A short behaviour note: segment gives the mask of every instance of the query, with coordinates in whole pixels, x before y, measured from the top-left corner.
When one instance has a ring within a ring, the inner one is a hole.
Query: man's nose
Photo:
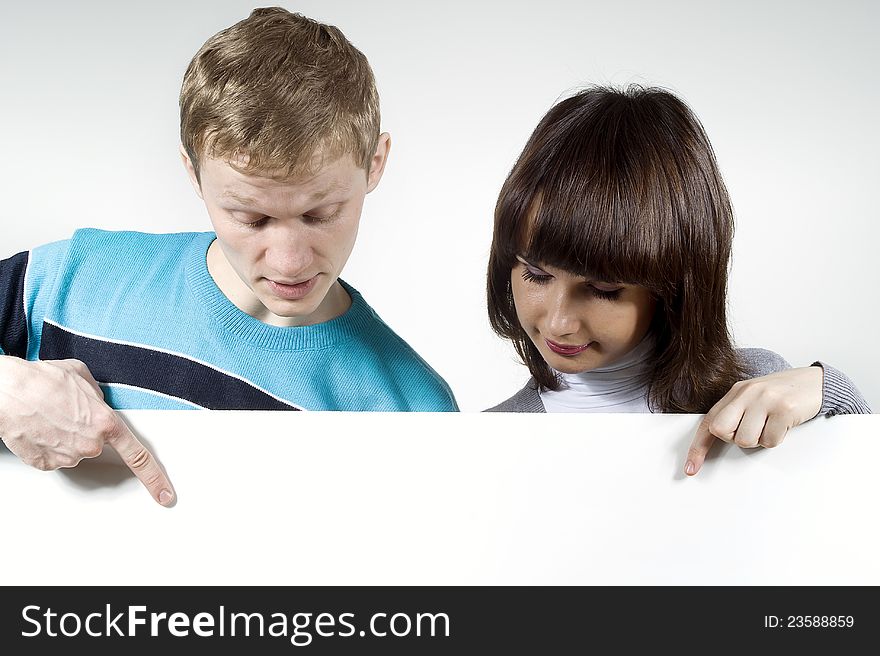
[[[315,274],[310,269],[314,258],[308,232],[296,221],[291,221],[266,236],[270,240],[266,250],[266,260],[268,265],[281,276],[285,278],[284,283],[302,282],[301,278],[303,274]]]

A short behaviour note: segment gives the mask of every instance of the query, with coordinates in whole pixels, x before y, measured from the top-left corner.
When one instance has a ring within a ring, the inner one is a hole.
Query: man
[[[163,506],[173,503],[174,490],[162,468],[111,409],[160,408],[452,411],[458,409],[447,383],[374,313],[360,294],[339,277],[353,248],[364,198],[380,182],[390,148],[390,136],[379,131],[379,104],[373,75],[367,60],[337,29],[279,8],[265,8],[209,39],[190,62],[181,88],[181,157],[195,191],[205,203],[214,231],[210,233],[153,234],[79,229],[73,237],[0,261],[0,437],[24,461],[41,469],[71,467],[111,445]]]

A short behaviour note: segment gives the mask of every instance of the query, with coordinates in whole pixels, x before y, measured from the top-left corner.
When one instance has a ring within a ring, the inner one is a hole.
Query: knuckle
[[[777,404],[780,400],[779,390],[777,388],[770,386],[762,386],[760,391],[759,398],[766,403],[771,404]]]
[[[66,456],[58,458],[58,468],[72,468],[77,466],[81,462],[82,458],[77,456]]]
[[[51,471],[57,468],[51,464],[45,456],[37,456],[28,460],[27,464],[41,471]]]
[[[151,456],[148,450],[142,446],[138,446],[132,453],[129,459],[129,463],[132,469],[139,470],[143,470],[148,467],[151,461]]]
[[[708,431],[716,437],[725,441],[733,440],[734,434],[728,425],[715,419],[714,419],[708,423]]]
[[[0,434],[0,439],[8,448],[14,452],[16,452],[16,447],[26,441],[25,435],[23,431],[15,429],[15,427],[5,430],[1,436]]]
[[[96,432],[99,437],[106,441],[113,441],[118,434],[118,421],[116,417],[110,410],[99,413],[94,420],[93,425]]]
[[[98,456],[102,453],[103,447],[103,443],[98,440],[90,440],[85,444],[81,450],[82,456],[86,458],[93,458]]]
[[[153,488],[157,487],[159,483],[164,481],[163,474],[157,469],[149,474],[142,479],[148,488]]]

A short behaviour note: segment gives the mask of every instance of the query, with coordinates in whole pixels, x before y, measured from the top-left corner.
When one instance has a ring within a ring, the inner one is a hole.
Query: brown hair
[[[488,269],[488,311],[493,330],[511,341],[541,388],[558,389],[558,380],[518,322],[510,278],[518,253],[530,261],[560,268],[576,275],[646,287],[658,301],[650,330],[654,340],[654,356],[647,382],[650,406],[664,412],[705,413],[735,382],[745,377],[732,345],[726,319],[727,274],[733,235],[733,211],[711,146],[702,125],[685,103],[666,90],[633,86],[621,90],[593,86],[554,105],[540,121],[502,187],[495,210],[495,224]]]
[[[380,121],[379,102],[373,74],[366,57],[349,42],[338,28],[275,7],[254,9],[249,17],[211,37],[194,56],[185,73],[180,95],[180,117],[181,139],[198,177],[200,156],[225,157],[245,173],[272,173],[273,177],[289,177],[315,169],[311,159],[317,154],[328,160],[350,153],[358,164],[368,170],[378,142]]]

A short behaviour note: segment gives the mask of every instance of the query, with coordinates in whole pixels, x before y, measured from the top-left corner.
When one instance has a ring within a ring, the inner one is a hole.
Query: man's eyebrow
[[[241,196],[231,190],[226,190],[221,194],[221,198],[228,199],[235,201],[245,206],[250,205],[256,204],[256,199],[249,197],[245,196]]]
[[[349,190],[349,186],[344,184],[336,184],[328,187],[311,195],[308,200],[312,203],[319,203],[333,194],[339,192],[347,193]],[[237,194],[234,190],[228,189],[221,194],[221,198],[232,200],[246,206],[256,204],[257,200],[254,198]]]
[[[347,193],[350,189],[350,185],[343,183],[336,183],[330,185],[321,191],[315,193],[310,197],[311,203],[318,203],[335,193],[340,192]]]

